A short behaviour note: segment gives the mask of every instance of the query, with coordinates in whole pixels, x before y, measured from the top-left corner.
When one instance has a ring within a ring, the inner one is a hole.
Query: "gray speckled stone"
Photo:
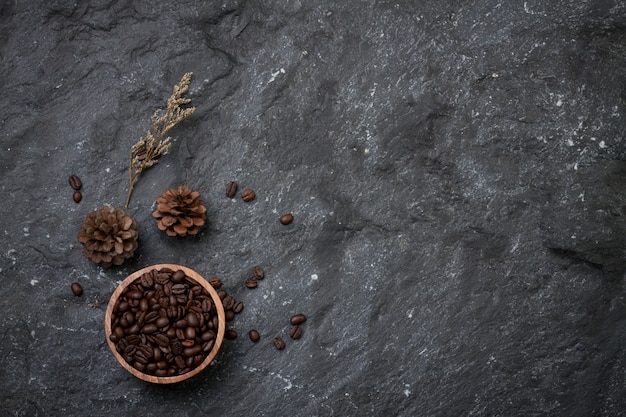
[[[437,2],[231,1],[203,5],[194,1],[89,1],[76,3],[56,1],[13,2],[0,5],[0,44],[3,93],[0,103],[1,240],[0,267],[0,414],[10,416],[208,415],[313,416],[388,415],[471,416],[624,416],[626,376],[625,306],[626,241],[625,44],[626,6],[619,0],[536,2]],[[231,325],[241,336],[225,343],[214,364],[194,380],[167,388],[143,383],[117,365],[104,340],[103,317],[108,299],[118,283],[132,271],[156,263],[181,263],[209,277],[217,275],[246,308]],[[188,70],[194,73],[189,94],[197,113],[172,131],[173,149],[139,178],[129,209],[139,224],[140,246],[134,259],[119,268],[101,269],[82,256],[76,234],[85,215],[102,204],[121,206],[127,196],[129,147],[149,128],[150,115],[163,106],[173,87]],[[151,218],[155,199],[168,188],[184,183],[201,193],[208,209],[208,223],[199,236],[187,239],[167,238]],[[252,203],[224,197],[225,184],[233,179],[258,195]],[[300,341],[289,339],[289,317],[299,311],[308,315]],[[254,291],[242,285],[256,263],[263,266],[267,276]],[[75,173],[84,183],[82,203],[75,205],[67,179]],[[83,284],[84,296],[74,298],[69,287],[74,280]],[[288,345],[278,352],[270,341],[280,334]],[[245,337],[251,327],[262,333],[257,345]],[[292,211],[295,222],[284,227],[278,217]]]

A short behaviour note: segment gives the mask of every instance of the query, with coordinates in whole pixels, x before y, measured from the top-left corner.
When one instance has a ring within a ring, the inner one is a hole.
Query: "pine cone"
[[[170,236],[179,236],[194,235],[199,232],[200,227],[204,225],[206,217],[206,209],[202,200],[199,199],[200,195],[198,192],[191,192],[187,185],[180,185],[177,190],[173,188],[169,189],[156,200],[157,209],[152,215],[157,221],[158,228],[165,231]]]
[[[84,247],[82,252],[84,256],[106,268],[115,265],[120,265],[127,259],[132,257],[138,246],[138,233],[136,221],[123,209],[109,206],[102,206],[93,212],[89,213],[83,222],[78,235],[78,240]]]

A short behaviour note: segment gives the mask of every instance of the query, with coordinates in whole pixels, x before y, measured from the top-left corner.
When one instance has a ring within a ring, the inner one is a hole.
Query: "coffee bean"
[[[300,338],[302,334],[302,329],[300,326],[296,325],[291,328],[290,333],[291,338],[295,340],[300,339]]]
[[[222,300],[223,304],[225,310],[231,310],[235,303],[235,298],[229,295]]]
[[[256,288],[258,284],[256,279],[254,278],[247,278],[244,283],[246,287],[251,289]]]
[[[235,314],[233,310],[226,310],[225,313],[225,321],[229,322],[230,321],[234,320],[235,316]]]
[[[163,328],[169,325],[170,323],[169,318],[167,317],[161,316],[156,320],[155,324],[160,328]]]
[[[294,217],[291,213],[287,213],[287,214],[282,215],[279,220],[281,224],[286,225],[291,224],[294,218]]]
[[[82,182],[78,176],[76,175],[71,175],[69,178],[69,183],[72,188],[77,191],[81,189],[82,187]]]
[[[285,343],[281,337],[276,337],[273,339],[273,343],[275,347],[279,350],[283,350],[285,347]]]
[[[238,314],[243,311],[244,305],[240,300],[233,305],[232,310],[235,314]]]
[[[225,332],[224,337],[229,340],[232,340],[236,339],[238,335],[236,331],[232,329],[227,329]]]
[[[173,283],[179,283],[183,281],[185,277],[185,273],[181,270],[179,270],[170,276],[172,277],[170,278]]]
[[[73,194],[73,199],[75,203],[79,203],[82,199],[82,195],[80,191],[75,191]]]
[[[83,292],[83,289],[81,285],[77,282],[73,282],[70,287],[72,292],[75,296],[81,296]]]
[[[157,325],[153,323],[150,323],[143,326],[142,331],[145,334],[150,334],[155,333],[158,329]]]
[[[249,331],[249,337],[251,341],[255,343],[259,341],[260,339],[260,335],[258,331],[254,329],[253,329]]]
[[[260,280],[264,279],[264,271],[262,267],[258,265],[253,268],[253,273],[254,277],[258,280]]]
[[[222,283],[219,277],[211,277],[208,281],[211,286],[213,286],[213,288],[218,289],[222,286]]]
[[[247,189],[242,192],[241,197],[244,202],[248,202],[252,201],[255,197],[255,193],[254,191],[250,189]]]
[[[290,320],[291,324],[294,325],[299,325],[305,322],[306,321],[306,317],[304,314],[300,313],[293,315]]]
[[[226,196],[229,198],[233,198],[236,194],[238,186],[237,182],[233,181],[232,181],[228,183],[226,187]]]

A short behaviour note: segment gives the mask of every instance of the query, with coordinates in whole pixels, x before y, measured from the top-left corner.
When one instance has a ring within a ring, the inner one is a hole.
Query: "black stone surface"
[[[626,270],[626,4],[620,0],[556,1],[237,1],[38,1],[0,4],[1,131],[0,330],[0,414],[4,416],[231,416],[624,416],[626,407],[626,315],[624,277]],[[231,325],[241,336],[225,343],[214,364],[194,380],[175,386],[154,386],[136,379],[115,362],[104,340],[103,321],[107,301],[118,283],[134,270],[156,263],[181,263],[208,277],[217,275],[246,308]],[[128,185],[128,151],[149,127],[149,116],[164,104],[173,87],[188,70],[194,73],[189,94],[197,113],[172,131],[173,149],[139,179],[129,209],[139,224],[140,247],[135,258],[121,267],[101,269],[82,256],[76,233],[86,214],[103,204],[123,206]],[[171,239],[158,230],[151,216],[155,199],[168,188],[185,183],[203,194],[210,222],[196,238]],[[258,194],[252,203],[224,197],[224,185],[233,179]],[[289,339],[289,317],[299,311],[309,316],[300,341]],[[242,285],[256,263],[265,267],[266,277],[254,291]],[[77,173],[84,183],[82,203],[74,204],[67,177]],[[69,286],[74,280],[83,284],[83,297],[73,297]],[[245,337],[250,328],[259,329],[262,339],[255,345]],[[270,341],[280,334],[288,345],[278,352]],[[277,219],[292,211],[295,222],[285,227]]]

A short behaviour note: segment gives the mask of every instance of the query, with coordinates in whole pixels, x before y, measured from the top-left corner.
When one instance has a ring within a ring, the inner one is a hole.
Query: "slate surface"
[[[626,267],[626,143],[626,4],[620,0],[558,1],[373,1],[157,2],[92,0],[83,2],[50,1],[4,2],[0,5],[0,46],[3,94],[0,99],[2,216],[0,267],[0,414],[4,416],[216,415],[305,416],[626,416],[626,313],[624,283]],[[174,387],[153,386],[137,380],[115,362],[104,340],[103,317],[108,299],[118,283],[132,271],[156,263],[181,263],[207,276],[217,275],[246,308],[231,325],[241,336],[225,343],[214,364],[196,379]],[[130,146],[149,128],[149,116],[164,104],[174,84],[188,71],[194,72],[190,93],[197,113],[173,131],[174,147],[140,178],[128,210],[139,222],[140,246],[136,258],[119,268],[101,269],[82,256],[76,234],[84,216],[102,204],[123,205],[128,184],[127,157]],[[185,183],[203,194],[210,222],[198,238],[170,239],[159,231],[150,215],[156,198],[169,187]],[[302,339],[279,352],[270,344],[273,336],[288,334],[288,318],[297,311],[309,315]],[[248,204],[224,197],[224,185],[231,180],[256,191],[258,199]],[[255,291],[241,285],[255,263],[264,266],[267,277]],[[82,203],[74,204],[67,177],[77,173],[84,182]],[[78,299],[68,289],[71,281],[81,282],[86,293]],[[255,327],[263,338],[255,346],[244,335]],[[293,211],[295,223],[282,227],[277,217]]]

